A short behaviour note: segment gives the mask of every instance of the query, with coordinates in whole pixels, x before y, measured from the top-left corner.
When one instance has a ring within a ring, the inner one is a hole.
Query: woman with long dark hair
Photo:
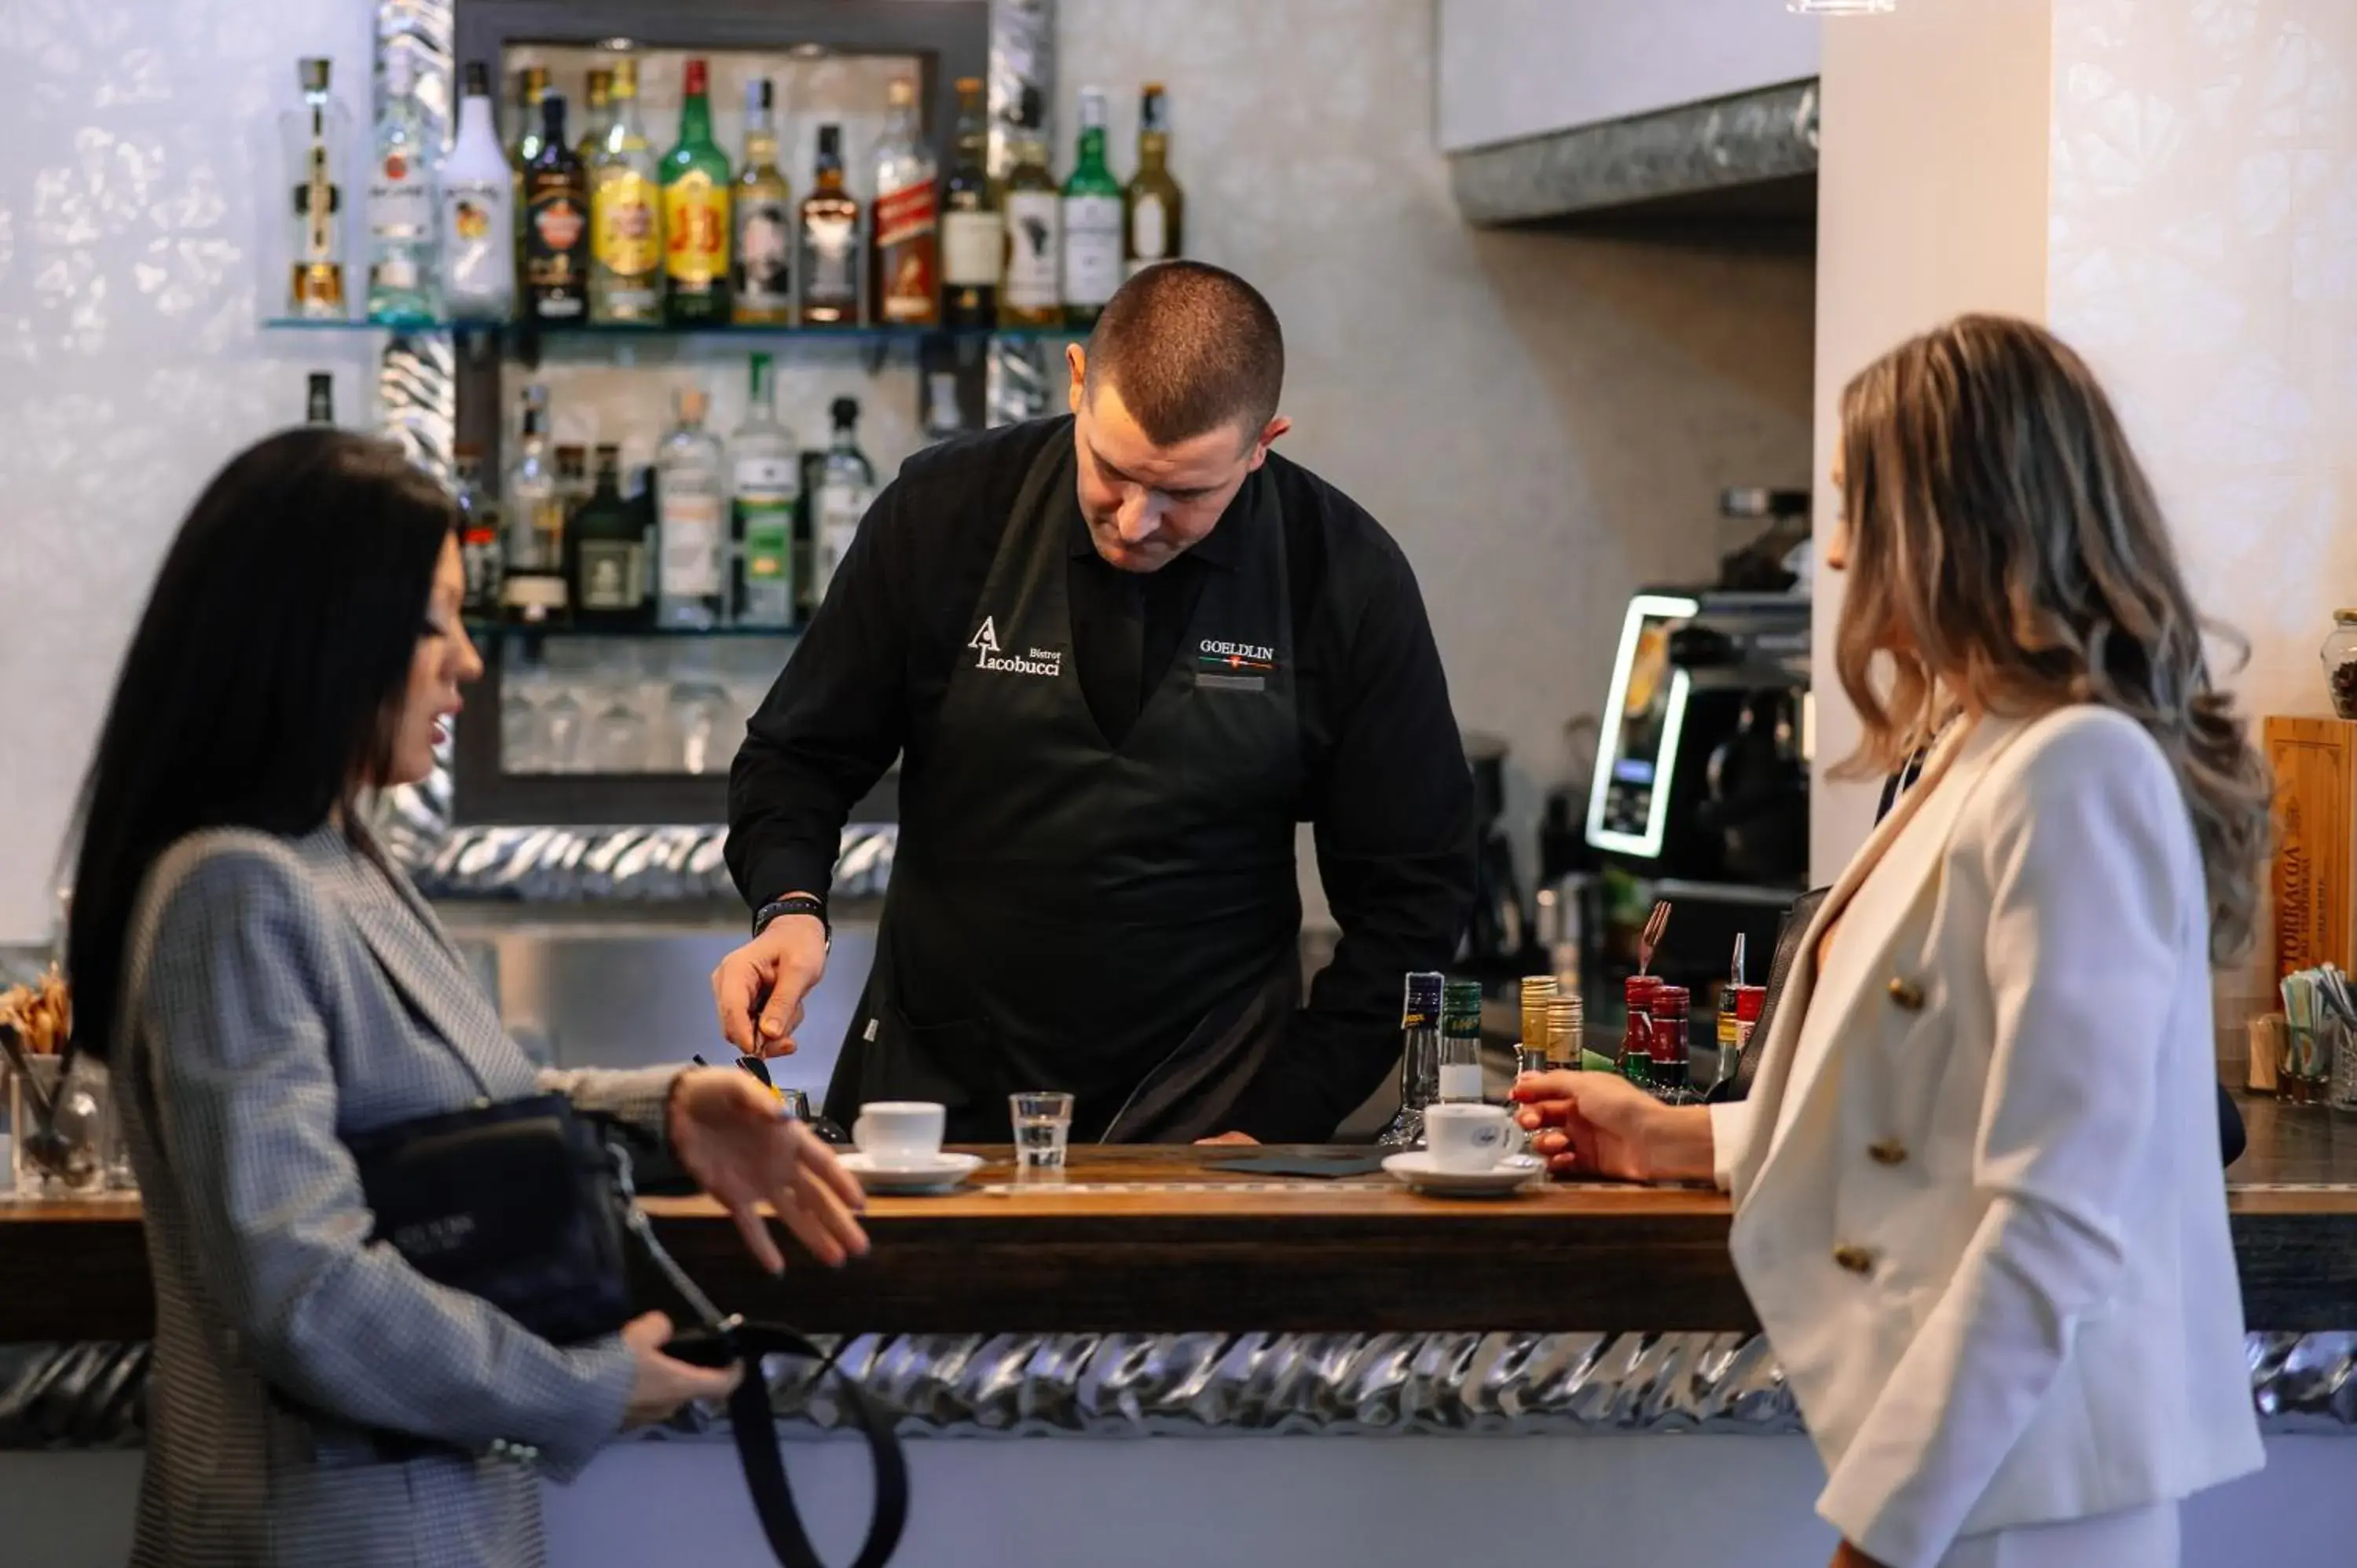
[[[2050,334],[2019,320],[1968,316],[1901,346],[1859,375],[1845,392],[1835,480],[1845,504],[1826,564],[1847,572],[1834,662],[1865,730],[1857,771],[1886,771],[1928,746],[1924,766],[1820,907],[1793,965],[1748,1101],[1674,1109],[1607,1075],[1544,1074],[1518,1085],[1523,1121],[1558,1168],[1644,1179],[1717,1176],[1735,1196],[1734,1261],[1830,1474],[1817,1509],[1844,1536],[1835,1563],[1907,1568],[2165,1568],[2178,1560],[2178,1500],[2261,1465],[2219,1157],[2210,967],[2248,949],[2268,811],[2266,779],[2231,700],[2211,683],[2199,618],[2154,493],[2092,371]]]
[[[110,1059],[142,1195],[158,1324],[135,1563],[157,1565],[538,1563],[540,1475],[570,1476],[622,1426],[662,1419],[689,1399],[725,1395],[734,1379],[663,1355],[670,1325],[651,1313],[606,1341],[562,1348],[536,1337],[484,1301],[433,1283],[377,1240],[347,1139],[414,1118],[559,1089],[582,1107],[639,1122],[735,1215],[751,1250],[773,1271],[783,1262],[757,1207],[765,1203],[824,1262],[864,1251],[856,1184],[748,1075],[725,1069],[535,1073],[418,896],[366,830],[371,792],[426,776],[442,730],[482,666],[459,620],[463,584],[448,497],[385,443],[316,427],[274,435],[237,456],[209,486],[174,540],[124,662],[86,789],[68,941],[79,1049]]]

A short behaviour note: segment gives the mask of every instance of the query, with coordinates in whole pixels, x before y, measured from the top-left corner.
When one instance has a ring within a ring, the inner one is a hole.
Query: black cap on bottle
[[[841,159],[841,126],[835,124],[822,124],[817,129],[817,158],[821,164],[839,164]]]
[[[544,94],[541,102],[542,115],[545,137],[553,145],[560,146],[565,145],[565,132],[566,113],[566,102],[564,94],[551,91]]]
[[[844,396],[833,401],[830,411],[834,424],[839,428],[856,425],[860,414],[860,404],[855,397]]]
[[[488,97],[490,91],[489,70],[483,62],[468,62],[465,67],[463,74],[464,84],[463,96]]]
[[[770,78],[758,79],[754,85],[757,106],[763,111],[772,110],[775,106],[775,84]]]
[[[1027,130],[1036,131],[1044,128],[1044,98],[1037,86],[1028,86],[1023,89],[1015,120],[1017,125]]]

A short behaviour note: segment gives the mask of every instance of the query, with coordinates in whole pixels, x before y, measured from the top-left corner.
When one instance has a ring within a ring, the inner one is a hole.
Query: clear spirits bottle
[[[1060,279],[1062,202],[1048,166],[1041,95],[1036,88],[1025,88],[1013,130],[1003,207],[1006,235],[1006,267],[999,300],[1000,326],[1007,328],[1055,328],[1063,322]]]
[[[1106,164],[1106,99],[1101,90],[1086,87],[1080,95],[1080,127],[1076,164],[1063,189],[1062,214],[1064,325],[1079,331],[1090,328],[1123,280],[1124,209],[1122,188]]]
[[[813,590],[814,600],[822,603],[874,499],[876,485],[875,468],[857,446],[856,427],[861,410],[856,398],[841,397],[831,404],[833,432],[820,486]]]
[[[706,630],[725,623],[726,470],[722,444],[704,427],[710,400],[702,388],[689,387],[674,394],[675,425],[658,449],[655,484],[658,519],[658,626],[667,629]]]
[[[944,183],[942,218],[942,322],[952,328],[987,328],[996,324],[999,286],[1005,262],[1005,230],[994,185],[987,171],[987,131],[982,80],[965,77],[956,83],[960,104],[952,166]]]
[[[800,206],[800,248],[801,323],[805,326],[853,326],[860,322],[860,204],[845,188],[840,125],[827,123],[818,127],[813,188]]]
[[[290,277],[288,305],[291,315],[307,319],[342,319],[348,313],[345,283],[341,188],[337,177],[351,134],[348,116],[329,90],[331,61],[322,58],[304,58],[297,68],[303,105],[281,114],[281,132],[290,177]]]
[[[789,628],[794,619],[795,592],[792,554],[792,523],[801,498],[799,454],[794,436],[776,414],[774,381],[770,356],[756,353],[750,360],[750,392],[746,416],[729,441],[741,577],[741,595],[737,620],[740,625],[778,628]]]
[[[1441,1101],[1478,1102],[1484,1099],[1481,1058],[1481,989],[1479,981],[1451,980],[1445,986],[1442,1004],[1440,1053],[1437,1077],[1438,1096]]]
[[[569,600],[564,572],[565,499],[550,450],[548,396],[545,386],[534,382],[522,391],[517,459],[509,473],[506,488],[507,552],[502,596],[511,618],[529,626],[562,621]]]
[[[512,310],[515,295],[516,226],[514,220],[514,177],[497,136],[487,67],[475,62],[466,66],[457,134],[438,172],[443,303],[453,317],[468,319],[503,320]]]
[[[735,231],[733,319],[740,324],[781,326],[791,321],[792,302],[793,211],[791,184],[778,165],[774,83],[765,77],[748,83],[744,161],[736,183],[733,214]]]
[[[639,104],[637,61],[625,56],[614,62],[609,91],[612,123],[591,172],[593,246],[591,285],[591,317],[597,323],[653,324],[662,320],[662,230],[656,156],[642,129]]]
[[[438,152],[429,134],[424,107],[415,95],[414,61],[407,52],[394,51],[385,59],[385,103],[375,123],[368,213],[370,235],[367,311],[371,320],[398,324],[429,323],[439,315],[435,186]]]
[[[935,444],[964,433],[963,414],[959,401],[958,377],[954,371],[936,371],[928,373],[924,424],[924,435],[927,445]]]
[[[306,423],[312,425],[333,426],[335,423],[332,373],[316,371],[307,376]]]
[[[1437,1097],[1440,1017],[1444,993],[1444,976],[1437,972],[1410,972],[1405,978],[1403,1001],[1400,1108],[1377,1140],[1381,1146],[1404,1149],[1415,1147],[1424,1142],[1424,1112]]]
[[[892,325],[935,325],[941,317],[936,161],[922,138],[916,105],[915,82],[903,77],[888,86],[888,126],[876,151],[870,295],[877,321]]]
[[[1146,83],[1141,92],[1137,171],[1124,194],[1125,268],[1128,276],[1157,262],[1181,256],[1185,195],[1168,170],[1169,131],[1167,97],[1162,83]]]

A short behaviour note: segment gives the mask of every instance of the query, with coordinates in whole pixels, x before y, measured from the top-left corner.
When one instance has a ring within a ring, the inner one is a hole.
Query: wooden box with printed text
[[[2357,720],[2271,716],[2263,721],[2264,745],[2276,788],[2275,841],[2271,882],[2273,979],[2329,961],[2344,970],[2352,970],[2352,904],[2357,904]]]

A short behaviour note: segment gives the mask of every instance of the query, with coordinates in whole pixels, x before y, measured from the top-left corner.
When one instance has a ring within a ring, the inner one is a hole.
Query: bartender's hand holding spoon
[[[826,927],[817,917],[788,913],[774,919],[762,933],[725,958],[711,977],[721,1034],[740,1053],[763,1057],[787,1056],[796,1049],[792,1033],[803,1017],[802,1001],[823,975],[827,953]]]

